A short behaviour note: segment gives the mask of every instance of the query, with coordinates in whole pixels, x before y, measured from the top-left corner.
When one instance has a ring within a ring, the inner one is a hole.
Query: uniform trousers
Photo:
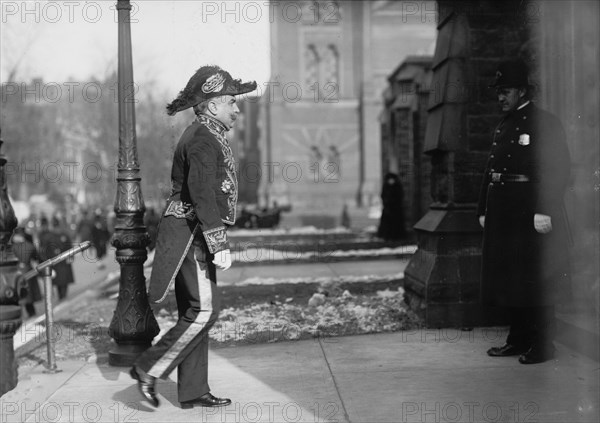
[[[512,307],[509,309],[510,315],[510,328],[506,343],[515,346],[526,349],[533,348],[548,351],[553,351],[553,341],[556,330],[556,324],[554,312],[554,306],[539,306],[535,307]]]
[[[199,239],[193,243],[183,261],[175,279],[175,292],[179,318],[176,324],[154,345],[143,353],[136,359],[135,366],[156,378],[165,379],[177,366],[178,370],[178,398],[179,402],[194,400],[211,391],[208,384],[208,332],[216,321],[219,311],[219,300],[216,285],[216,268],[212,261],[213,255],[208,252],[206,244]]]

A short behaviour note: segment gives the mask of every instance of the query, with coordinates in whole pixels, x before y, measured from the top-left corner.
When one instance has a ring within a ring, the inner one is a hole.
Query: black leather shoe
[[[192,408],[196,405],[204,407],[222,407],[231,404],[231,400],[227,398],[218,398],[214,396],[210,393],[206,393],[199,398],[194,400],[184,401],[180,403],[182,409],[188,409]]]
[[[155,388],[155,384],[156,378],[149,375],[141,376],[137,371],[135,366],[133,366],[130,371],[130,374],[133,379],[137,380],[138,384],[138,388],[143,397],[153,406],[158,407],[160,402],[156,396]]]
[[[494,347],[490,348],[487,352],[488,355],[494,357],[502,357],[519,355],[525,353],[527,350],[527,348],[515,346],[510,344],[506,344],[500,347]]]
[[[550,360],[554,358],[554,348],[541,348],[531,347],[526,353],[522,354],[519,358],[519,362],[522,364],[535,364],[544,362]]]

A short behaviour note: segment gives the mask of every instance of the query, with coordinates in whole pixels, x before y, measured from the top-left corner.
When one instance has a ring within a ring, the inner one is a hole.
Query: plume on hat
[[[241,79],[233,79],[229,73],[218,66],[214,65],[200,67],[190,79],[185,87],[172,102],[166,106],[167,114],[172,116],[181,111],[196,105],[211,98],[224,95],[230,95],[234,96],[250,92],[256,89],[257,85],[255,81],[242,83]]]

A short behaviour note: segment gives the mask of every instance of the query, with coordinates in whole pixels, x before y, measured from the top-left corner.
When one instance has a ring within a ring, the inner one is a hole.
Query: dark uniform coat
[[[172,191],[159,224],[155,258],[149,286],[149,300],[158,304],[166,298],[169,288],[174,282],[179,269],[194,240],[205,242],[210,254],[229,248],[226,231],[227,227],[235,223],[238,193],[237,178],[233,153],[225,136],[226,128],[217,120],[202,114],[184,132],[175,150],[171,175]]]
[[[22,272],[25,273],[33,269],[34,262],[39,261],[38,253],[32,237],[19,228],[15,230],[12,240],[13,252],[22,265]],[[27,282],[27,291],[24,296],[20,292],[20,299],[23,304],[32,304],[42,299],[42,295],[37,278],[38,277],[32,277]]]
[[[568,284],[569,273],[567,227],[563,204],[563,197],[569,180],[570,158],[563,127],[555,116],[529,103],[523,107],[506,115],[495,130],[492,147],[484,176],[478,209],[478,216],[485,215],[482,269],[482,293],[484,303],[506,307],[552,306],[564,294]],[[550,215],[553,230],[546,234],[540,234],[534,228],[534,217],[536,213]]]
[[[42,230],[39,234],[39,255],[40,263],[54,257],[68,250],[73,247],[70,237],[65,231],[58,229]],[[65,287],[69,284],[74,283],[74,275],[71,262],[67,259],[53,266],[56,274],[52,281],[55,286]]]

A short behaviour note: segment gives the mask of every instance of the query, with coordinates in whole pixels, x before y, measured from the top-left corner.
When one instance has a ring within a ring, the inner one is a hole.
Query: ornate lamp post
[[[10,241],[13,231],[17,227],[18,222],[8,196],[5,170],[6,158],[0,151],[0,361],[1,365],[0,390],[0,396],[16,387],[18,380],[17,366],[15,361],[13,340],[16,330],[21,326],[21,308],[18,304],[18,294],[16,284],[16,280],[18,268],[18,260],[13,251]],[[3,142],[0,138],[0,150]]]
[[[143,264],[147,258],[148,235],[143,222],[145,207],[141,191],[135,129],[135,111],[133,97],[134,88],[133,79],[130,15],[131,6],[129,0],[119,0],[117,4],[118,16],[118,82],[119,116],[119,153],[117,175],[117,191],[114,209],[116,213],[115,232],[111,243],[116,249],[116,258],[120,265],[120,286],[118,303],[109,328],[109,334],[117,344],[109,353],[109,364],[115,366],[130,366],[138,355],[151,345],[151,341],[159,333],[159,327],[149,306],[143,270]]]

